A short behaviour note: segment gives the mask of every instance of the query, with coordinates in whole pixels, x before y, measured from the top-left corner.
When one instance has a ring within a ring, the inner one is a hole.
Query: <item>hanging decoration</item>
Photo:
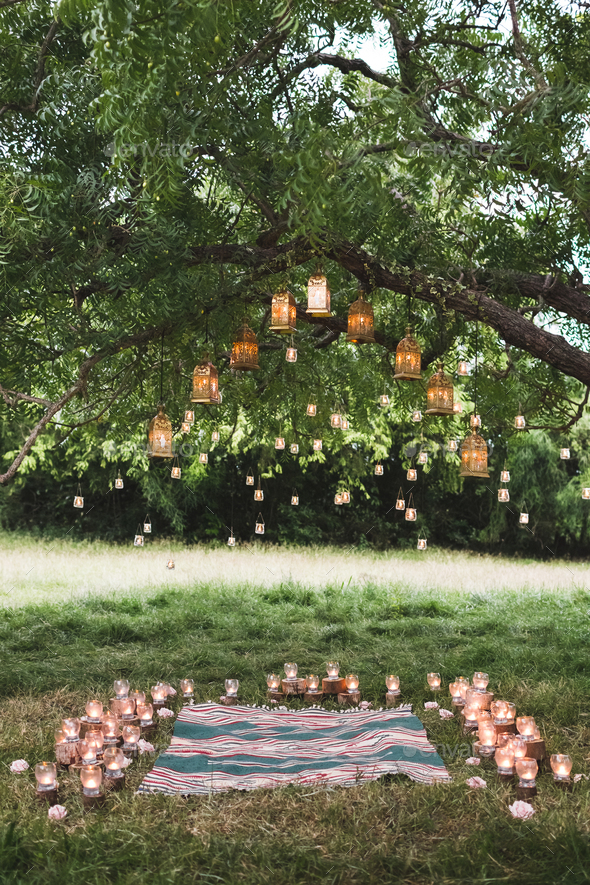
[[[420,451],[419,455],[418,456],[418,464],[422,465],[423,466],[427,464],[428,462],[428,453],[425,451]]]
[[[258,354],[258,346],[257,339],[255,334],[249,325],[249,319],[246,315],[243,319],[242,324],[235,333],[230,359],[230,368],[236,371],[254,371],[259,369]]]
[[[463,410],[462,403],[459,401],[455,401],[453,405],[453,413],[456,414],[461,414]]]
[[[167,566],[166,566],[168,570],[172,570],[175,569],[175,564],[173,559],[171,559],[167,561]]]
[[[310,403],[309,405],[308,403],[306,414],[311,417],[316,416],[317,408],[315,404]]]
[[[374,333],[374,313],[371,304],[365,300],[363,288],[359,287],[359,298],[349,307],[348,322],[348,332],[346,338],[347,342],[358,344],[375,342]]]
[[[396,350],[395,373],[393,377],[397,380],[421,380],[421,350],[419,345],[413,336],[411,326],[408,325],[406,329],[406,336],[398,344]]]
[[[205,353],[202,361],[194,368],[193,377],[193,385],[191,398],[191,402],[203,404],[219,404],[220,400],[220,395],[218,383],[218,373],[216,368],[209,360],[209,354]],[[190,412],[185,412],[185,421],[187,416]]]
[[[251,486],[255,485],[254,484],[254,477],[251,471],[247,474],[246,479],[246,485]]]
[[[264,500],[264,493],[261,487],[261,479],[259,476],[259,480],[257,488],[254,493],[254,500],[260,502]]]
[[[134,546],[139,547],[144,547],[144,536],[141,531],[141,524],[139,524],[137,528],[136,533],[134,537]]]
[[[508,483],[510,480],[510,472],[506,469],[505,465],[504,468],[501,472],[500,477],[501,482],[504,483]]]
[[[417,512],[414,506],[413,495],[411,492],[408,501],[408,506],[405,512],[405,521],[416,521],[417,516]]]
[[[341,495],[342,493],[342,504],[349,504],[350,502],[350,494],[349,490],[342,490]]]
[[[407,480],[413,482],[417,480],[417,470],[414,468],[410,467],[407,471]]]
[[[73,506],[77,509],[83,509],[84,505],[84,498],[81,492],[81,485],[79,482],[77,490],[77,494],[74,497]]]
[[[261,535],[265,533],[265,525],[263,517],[261,513],[259,513],[255,525],[255,533]]]
[[[119,489],[119,490],[124,488],[124,482],[121,476],[121,474],[120,469],[114,483],[115,489]]]
[[[293,295],[286,289],[282,289],[273,295],[271,307],[271,318],[270,331],[282,334],[287,334],[295,332],[296,328],[296,304]]]
[[[285,448],[285,440],[282,436],[278,436],[280,437],[275,438],[275,449],[278,450],[284,450]]]
[[[456,453],[458,449],[458,445],[456,440],[454,439],[450,439],[449,441],[448,439],[447,447],[448,451],[452,453]]]
[[[529,522],[529,516],[528,512],[524,511],[520,512],[519,519],[519,524],[523,525],[527,525]],[[526,503],[524,506],[525,506],[526,509]]]
[[[341,423],[341,429],[344,430],[348,430],[350,426],[349,420],[343,417]]]
[[[203,452],[199,454],[199,463],[204,464],[208,464],[208,453]]]
[[[460,477],[474,477],[489,478],[488,467],[488,451],[486,442],[474,429],[470,435],[463,442],[461,448],[461,464]]]
[[[191,429],[191,425],[188,422],[184,421],[181,424],[181,432],[185,434],[189,433]]]
[[[565,460],[569,460],[570,458],[570,449],[566,447],[560,449],[560,459]]]
[[[454,395],[452,379],[443,372],[443,363],[439,362],[437,372],[430,377],[427,388],[427,401],[428,407],[426,411],[426,415],[438,415],[445,416],[453,414],[453,399]]]
[[[382,465],[380,461],[375,465],[374,474],[378,476],[384,475],[383,474],[384,470]]]
[[[582,499],[586,500],[590,500],[590,488],[582,488]]]
[[[172,479],[181,479],[181,469],[179,465],[179,460],[177,455],[174,459],[173,464],[171,471],[171,475]]]
[[[150,514],[146,514],[143,525],[143,532],[146,534],[151,534],[152,530],[151,519],[149,515]]]
[[[422,414],[420,410],[414,410],[412,413],[411,420],[416,423],[420,422],[422,419]]]
[[[293,342],[291,342],[291,346],[286,349],[286,361],[294,364],[297,360],[297,349],[293,346]]]
[[[474,414],[470,416],[470,426],[472,430],[474,430],[480,427],[481,427],[481,419],[479,415],[475,414]]]
[[[228,546],[233,547],[235,546],[236,542],[233,532],[233,528],[231,531],[230,529],[230,535],[227,542]]]
[[[500,488],[498,491],[498,501],[502,503],[508,503],[510,500],[509,490],[506,488]]]
[[[321,451],[322,449],[322,440],[320,439],[314,439],[313,442],[313,450],[316,451]]]
[[[331,414],[330,423],[332,428],[340,429],[342,425],[342,418],[341,414],[336,411]]]
[[[417,549],[422,551],[427,549],[427,540],[425,539],[421,539],[419,538],[417,542]]]
[[[190,410],[186,410],[184,414],[184,421],[189,424],[194,424],[195,418],[195,416],[194,411]]]
[[[398,493],[395,506],[396,510],[400,511],[405,510],[405,501],[402,487],[400,487]]]
[[[219,442],[220,438],[220,434],[219,431],[215,430],[212,433],[211,438],[213,443]]]
[[[343,503],[342,495],[340,492],[336,493],[334,499],[334,503],[337,505],[342,505]]]
[[[299,452],[299,445],[296,443],[291,443],[290,446],[290,453],[293,454],[298,454]]]
[[[157,414],[150,422],[148,430],[148,456],[154,458],[166,458],[170,459],[174,457],[172,449],[172,423],[164,411],[164,402],[158,403],[158,410]]]
[[[385,407],[389,405],[390,404],[390,400],[389,396],[385,393],[384,393],[380,395],[379,402],[380,407]]]
[[[524,430],[526,427],[526,421],[524,416],[519,414],[520,415],[515,416],[514,421],[514,425],[515,429],[520,430]]]
[[[296,489],[293,489],[292,495],[291,498],[291,505],[296,506],[300,505],[299,504],[299,497]]]
[[[468,364],[466,360],[461,360],[458,362],[457,373],[460,376],[468,376],[469,372],[468,368]]]
[[[322,316],[327,317],[331,316],[330,296],[330,292],[326,278],[318,267],[316,273],[309,278],[308,285],[308,302],[306,312],[314,316]]]

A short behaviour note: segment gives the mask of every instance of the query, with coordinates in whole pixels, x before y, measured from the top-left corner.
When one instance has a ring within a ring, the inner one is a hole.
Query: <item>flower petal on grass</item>
[[[10,771],[14,773],[21,773],[29,769],[29,764],[23,759],[17,759],[12,762],[10,766]]]
[[[57,804],[58,805],[51,806],[48,810],[48,815],[49,819],[54,820],[61,820],[67,816],[67,810],[64,806]]]
[[[138,742],[138,748],[140,753],[150,753],[155,751],[154,745],[144,739],[140,739]]]
[[[435,709],[439,709],[439,705],[437,702],[433,701],[428,701],[430,702],[425,702],[424,707],[425,710]]]
[[[465,763],[468,765],[480,765],[480,761],[481,761],[479,757],[472,757],[474,756],[466,758]]]
[[[444,708],[439,710],[439,714],[441,719],[445,719],[447,720],[453,718],[454,718],[454,714],[450,711]]]
[[[487,782],[483,778],[476,776],[466,779],[466,783],[470,788],[477,789],[487,788]]]
[[[158,711],[158,715],[162,718],[169,718],[174,717],[174,712],[168,708],[164,707],[163,707]]]
[[[521,800],[517,800],[514,804],[509,806],[509,810],[514,818],[519,819],[526,820],[532,817],[535,813],[534,807],[530,804]]]

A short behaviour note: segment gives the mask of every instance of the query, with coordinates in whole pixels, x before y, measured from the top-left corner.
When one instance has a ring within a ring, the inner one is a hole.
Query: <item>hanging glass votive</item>
[[[417,544],[417,549],[422,551],[427,549],[427,540],[425,539],[418,539]]]
[[[84,498],[81,493],[81,486],[82,485],[78,484],[77,494],[74,496],[74,500],[73,504],[74,508],[83,509],[84,505]]]
[[[570,449],[566,447],[560,449],[560,459],[565,460],[569,460],[570,458]]]
[[[582,488],[582,499],[586,500],[590,500],[590,488]]]
[[[341,493],[336,493],[334,499],[334,503],[337,505],[341,505],[343,504],[342,495]]]
[[[521,512],[519,516],[519,524],[524,525],[528,524],[529,522],[529,514],[526,512]]]
[[[236,371],[253,371],[259,369],[258,354],[258,342],[255,334],[249,325],[249,318],[244,316],[242,324],[235,333],[230,359],[230,368]]]
[[[175,569],[175,565],[174,560],[171,559],[167,561],[167,566],[166,566],[168,570],[173,570]]]
[[[208,464],[208,453],[200,453],[199,456],[199,463],[204,464]]]
[[[205,404],[218,404],[220,401],[220,394],[218,384],[218,373],[216,368],[209,360],[209,354],[205,353],[202,361],[194,368],[193,377],[193,385],[191,398],[191,402]],[[186,416],[192,414],[194,419],[194,413],[190,412],[185,412],[185,419],[192,423]]]
[[[136,533],[134,537],[134,546],[140,547],[144,547],[144,537],[141,531],[141,525],[138,526]]]
[[[344,490],[341,492],[342,496],[342,504],[346,504],[350,503],[350,493],[348,490]]]
[[[488,451],[486,442],[474,429],[471,434],[463,441],[461,448],[461,464],[460,477],[474,477],[489,478],[487,461],[488,457]]]
[[[348,316],[348,332],[346,338],[347,342],[358,344],[375,342],[374,333],[374,313],[371,304],[364,299],[364,290],[360,288],[358,299],[350,306]]]
[[[400,486],[398,493],[395,506],[397,511],[398,510],[400,511],[405,510],[405,500],[403,494],[403,490]]]
[[[259,513],[255,525],[255,534],[265,534],[265,525],[264,520],[261,513]]]
[[[508,470],[504,469],[501,472],[501,477],[500,475],[501,482],[506,483],[510,482],[510,474]]]
[[[148,513],[144,519],[143,527],[143,531],[146,535],[152,532],[152,528],[151,521],[149,514]]]
[[[507,503],[510,501],[509,490],[501,487],[498,491],[498,501],[502,503]]]
[[[467,361],[463,360],[458,361],[457,374],[460,376],[466,376],[469,374]]]
[[[350,425],[349,420],[343,417],[341,423],[341,429],[344,430],[348,430]]]
[[[375,465],[374,474],[378,476],[379,476],[383,475],[384,469],[383,470],[383,465],[379,462]]]
[[[421,380],[421,351],[418,343],[413,336],[411,327],[407,325],[405,338],[401,340],[397,346],[396,353],[395,370],[394,379],[401,380]]]
[[[246,477],[246,485],[251,486],[255,485],[254,484],[254,478],[253,473],[249,472]]]
[[[514,419],[514,425],[515,429],[520,430],[524,430],[526,426],[526,421],[524,415],[517,415]]]
[[[412,413],[411,420],[416,423],[420,422],[422,419],[422,414],[420,410],[414,410]]]
[[[481,419],[479,415],[470,415],[470,426],[472,430],[474,430],[480,427],[481,427]]]
[[[171,475],[172,479],[181,479],[181,469],[179,465],[178,456],[176,456],[174,460],[173,465],[171,471]]]
[[[417,480],[417,470],[414,468],[409,468],[407,471],[407,480],[413,482]]]
[[[421,465],[426,465],[428,462],[428,453],[424,451],[421,451],[418,456],[418,463]]]
[[[408,504],[405,513],[405,520],[410,521],[416,521],[417,516],[417,512],[414,506],[413,496],[411,492],[410,494]]]
[[[233,547],[234,547],[236,543],[234,533],[233,535],[233,530],[232,530],[229,537],[227,542],[228,546]]]
[[[330,422],[332,428],[337,428],[337,429],[341,428],[342,422],[342,418],[340,414],[336,412],[331,414]]]
[[[259,481],[257,489],[254,492],[254,500],[259,502],[263,501],[264,497],[264,493],[262,489],[261,488],[261,480],[259,476]]]
[[[172,445],[172,423],[164,411],[164,404],[159,402],[157,415],[151,420],[148,429],[148,457],[173,458]]]
[[[390,399],[388,395],[384,393],[384,394],[380,395],[379,401],[379,405],[382,407],[387,407],[390,403]]]
[[[312,417],[316,415],[317,409],[316,405],[309,403],[307,407],[307,415]]]
[[[448,439],[447,447],[448,451],[452,453],[456,453],[458,449],[458,445],[456,440],[454,439],[450,439],[449,441]]]
[[[299,447],[298,443],[291,443],[289,449],[290,453],[295,455],[299,453]]]
[[[456,414],[461,414],[463,410],[461,401],[455,401],[453,405],[453,413]]]
[[[193,424],[195,419],[194,412],[195,411],[190,410],[186,410],[184,416],[184,421],[189,424]]]
[[[430,377],[427,388],[427,401],[428,407],[426,411],[426,415],[438,415],[445,416],[453,414],[453,401],[454,395],[452,379],[443,371],[443,363],[439,362],[437,372]]]
[[[118,475],[115,481],[114,486],[115,484],[115,489],[119,489],[119,490],[124,488],[124,482],[121,476],[121,472],[119,471],[118,470]]]
[[[285,439],[282,437],[279,437],[275,438],[275,449],[280,450],[284,450],[285,448]]]
[[[291,498],[291,505],[296,506],[300,505],[299,504],[299,497],[296,490],[294,488]]]
[[[316,316],[330,316],[330,292],[326,278],[318,269],[315,274],[311,276],[308,282],[308,301],[306,313]]]
[[[316,451],[321,451],[322,449],[322,440],[320,439],[314,439],[313,442],[313,450]]]
[[[220,435],[219,431],[215,430],[214,430],[211,435],[211,439],[214,443],[219,441],[220,439]]]
[[[272,296],[270,331],[282,334],[287,334],[295,332],[296,328],[296,304],[293,295],[286,289],[282,289]]]
[[[191,425],[187,422],[182,421],[181,426],[181,432],[185,434],[190,432],[191,428]]]
[[[286,349],[286,361],[294,364],[297,360],[297,349],[291,346]]]

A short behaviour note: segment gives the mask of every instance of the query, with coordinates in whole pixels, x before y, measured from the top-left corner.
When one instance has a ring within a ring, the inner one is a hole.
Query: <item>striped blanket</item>
[[[315,708],[301,711],[271,710],[246,706],[229,707],[209,703],[184,707],[178,717],[170,746],[158,759],[154,768],[144,779],[139,789],[140,793],[154,792],[192,794],[277,787],[292,783],[300,785],[333,784],[348,786],[376,779],[388,774],[404,774],[416,781],[427,783],[451,780],[443,762],[427,739],[422,723],[411,713],[411,705],[376,712],[356,711],[337,713]]]

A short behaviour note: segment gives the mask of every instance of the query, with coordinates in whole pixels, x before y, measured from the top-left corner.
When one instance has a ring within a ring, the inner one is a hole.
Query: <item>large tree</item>
[[[57,443],[100,420],[117,442],[143,429],[160,396],[160,360],[163,353],[163,394],[177,427],[186,403],[192,367],[207,347],[218,367],[225,400],[203,423],[224,425],[238,448],[275,435],[282,426],[306,438],[305,403],[312,394],[326,411],[339,402],[350,414],[356,441],[385,456],[392,422],[406,421],[424,399],[423,386],[391,382],[392,355],[409,318],[424,349],[424,367],[441,357],[451,371],[459,357],[479,357],[478,410],[500,431],[508,432],[519,407],[532,425],[566,429],[580,417],[590,389],[589,286],[583,282],[590,239],[590,157],[589,150],[590,22],[585,3],[430,0],[306,0],[262,0],[238,3],[181,0],[66,0],[57,6],[38,0],[0,0],[0,143],[3,151],[0,202],[2,261],[0,384],[4,415],[17,413],[22,441],[5,456],[0,483],[8,484],[48,427]],[[286,366],[283,344],[268,332],[268,306],[274,289],[287,283],[297,298],[299,361]],[[246,311],[260,339],[262,371],[255,377],[232,377],[227,364],[231,333]],[[378,344],[360,349],[343,341],[347,309],[361,283],[375,307]],[[327,274],[334,298],[332,318],[310,318],[305,312],[305,283],[319,263]],[[374,404],[384,385],[394,398],[387,421]],[[473,374],[461,390],[466,406],[476,400]],[[434,419],[424,432],[440,433],[443,419]]]

